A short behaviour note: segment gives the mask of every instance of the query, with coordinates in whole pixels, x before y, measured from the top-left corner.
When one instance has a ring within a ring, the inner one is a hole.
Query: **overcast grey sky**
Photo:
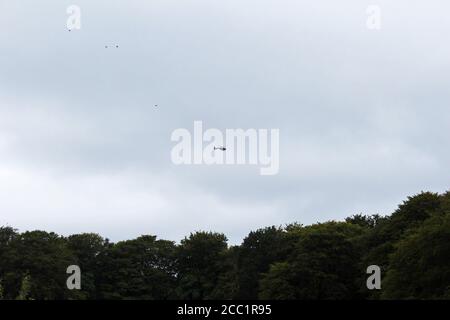
[[[450,137],[450,2],[443,0],[336,1],[332,0],[120,0],[100,1],[0,0],[0,225],[8,224],[22,230],[42,229],[63,234],[96,232],[115,241],[150,234],[177,241],[194,230],[212,230],[226,233],[232,243],[237,243],[252,229],[298,221],[307,224],[345,217],[359,212],[389,214],[408,196],[424,190],[443,192],[449,188]],[[280,128],[280,173],[273,176],[261,176],[256,166],[176,166],[171,161],[171,133],[178,128],[193,129],[193,120],[201,120],[206,128]],[[366,8],[373,3],[382,9],[382,28],[378,31],[366,29]],[[73,3],[81,8],[81,29],[68,32],[66,8]],[[104,48],[116,44],[119,48]]]

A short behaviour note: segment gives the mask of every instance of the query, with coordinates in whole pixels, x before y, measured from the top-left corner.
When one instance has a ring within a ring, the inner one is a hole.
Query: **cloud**
[[[449,91],[450,47],[447,40],[450,23],[447,18],[450,5],[444,1],[378,1],[382,11],[382,29],[374,32],[366,28],[366,4],[356,1],[221,1],[192,0],[188,1],[76,1],[82,13],[82,30],[70,32],[66,30],[66,7],[74,3],[43,1],[37,6],[32,1],[8,1],[1,2],[0,19],[0,202],[0,224],[7,223],[23,230],[41,228],[66,234],[87,231],[99,232],[115,240],[127,239],[146,232],[177,241],[191,231],[202,229],[224,231],[235,244],[253,228],[296,221],[307,223],[341,218],[359,212],[390,214],[406,196],[424,190],[444,192],[448,187],[448,165],[450,158],[447,138],[450,132]],[[171,133],[178,128],[192,129],[194,120],[202,120],[206,128],[230,129],[241,128],[280,129],[280,174],[269,177],[260,176],[256,166],[176,166],[170,161]],[[104,48],[117,43],[119,48]]]

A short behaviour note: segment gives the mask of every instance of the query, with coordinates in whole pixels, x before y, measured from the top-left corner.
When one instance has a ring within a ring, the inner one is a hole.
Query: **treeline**
[[[210,232],[195,232],[178,244],[147,235],[131,240],[114,243],[96,234],[79,234],[66,237],[42,231],[36,231],[19,233],[10,227],[0,227],[0,299],[7,299],[385,299],[450,299],[450,192],[441,195],[427,191],[406,199],[390,217],[355,215],[342,222],[328,222],[307,226],[293,224],[282,227],[269,227],[250,232],[240,246],[228,246],[226,235]],[[382,290],[369,290],[366,286],[366,270],[369,265],[377,265],[381,268]],[[79,265],[82,273],[81,290],[68,290],[66,285],[68,265]]]

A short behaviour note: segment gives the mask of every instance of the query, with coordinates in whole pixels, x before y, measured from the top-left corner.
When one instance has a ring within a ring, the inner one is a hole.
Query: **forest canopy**
[[[147,299],[151,300],[184,299],[202,300],[207,299],[450,299],[450,192],[443,194],[423,192],[405,200],[394,213],[388,216],[356,214],[342,221],[331,221],[307,226],[297,223],[280,226],[271,226],[250,232],[240,245],[230,246],[224,234],[202,231],[192,233],[179,243],[158,238],[153,235],[144,235],[135,239],[114,243],[97,234],[87,233],[63,237],[52,232],[38,231],[20,232],[9,226],[0,227],[0,299]],[[366,285],[367,269],[372,264],[381,268],[381,290],[368,290]],[[81,271],[81,290],[68,290],[66,283],[68,275],[66,271],[69,265],[78,265]]]

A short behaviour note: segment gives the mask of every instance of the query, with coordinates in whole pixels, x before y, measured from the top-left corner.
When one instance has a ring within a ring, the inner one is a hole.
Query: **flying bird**
[[[214,147],[214,150],[217,150],[226,151],[226,147],[222,147],[224,146],[220,147]]]

